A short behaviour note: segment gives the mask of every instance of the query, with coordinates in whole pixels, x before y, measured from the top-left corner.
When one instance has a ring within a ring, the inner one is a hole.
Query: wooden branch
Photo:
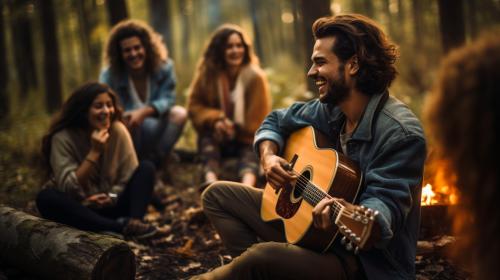
[[[33,216],[6,206],[0,205],[0,261],[42,278],[49,279],[135,279],[135,256],[126,243],[121,240],[104,235],[81,231],[67,226]]]

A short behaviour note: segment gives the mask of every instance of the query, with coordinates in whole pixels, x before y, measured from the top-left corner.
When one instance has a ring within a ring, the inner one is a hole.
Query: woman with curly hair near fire
[[[450,170],[456,175],[456,184],[460,193],[459,199],[460,204],[455,215],[455,231],[460,237],[456,251],[459,258],[466,259],[477,279],[498,279],[500,275],[498,260],[500,256],[500,243],[497,236],[500,231],[500,212],[495,210],[500,194],[500,165],[498,161],[498,145],[500,141],[500,88],[497,83],[500,79],[500,39],[497,35],[488,34],[470,45],[451,52],[442,64],[440,74],[434,91],[426,103],[426,120],[430,131],[429,135],[435,138],[440,153],[449,164]]]

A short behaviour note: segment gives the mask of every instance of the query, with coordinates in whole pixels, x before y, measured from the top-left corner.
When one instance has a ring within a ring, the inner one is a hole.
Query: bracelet
[[[91,163],[92,165],[97,166],[97,162],[86,157],[84,160],[85,161],[87,161]]]

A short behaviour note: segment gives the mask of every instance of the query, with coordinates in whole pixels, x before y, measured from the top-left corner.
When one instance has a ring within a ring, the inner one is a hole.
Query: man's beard
[[[325,97],[320,100],[323,103],[330,104],[334,106],[338,105],[345,100],[346,100],[349,94],[350,88],[347,86],[343,75],[340,76],[342,77],[334,81],[330,81],[328,89],[326,94]]]
[[[347,99],[350,89],[346,84],[345,77],[345,64],[341,63],[338,68],[339,78],[334,80],[329,80],[329,86],[325,95],[324,98],[320,99],[321,102],[335,106],[339,105],[342,102]]]

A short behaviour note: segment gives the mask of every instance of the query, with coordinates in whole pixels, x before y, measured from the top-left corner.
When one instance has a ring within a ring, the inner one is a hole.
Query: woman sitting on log
[[[221,157],[239,157],[238,174],[242,182],[248,185],[255,185],[258,168],[258,162],[252,147],[254,133],[271,109],[271,101],[266,76],[260,67],[247,37],[238,26],[226,24],[218,28],[212,36],[198,64],[197,72],[192,82],[188,104],[189,116],[198,134],[198,147],[204,161],[204,187],[218,178]]]
[[[138,161],[129,133],[121,121],[122,110],[117,103],[117,97],[107,85],[91,82],[76,89],[53,120],[48,132],[43,138],[42,147],[43,158],[49,179],[37,197],[36,203],[41,215],[45,218],[69,225],[82,230],[121,233],[127,238],[143,239],[155,235],[157,228],[142,221],[152,194],[155,178],[155,167],[150,161]]]

